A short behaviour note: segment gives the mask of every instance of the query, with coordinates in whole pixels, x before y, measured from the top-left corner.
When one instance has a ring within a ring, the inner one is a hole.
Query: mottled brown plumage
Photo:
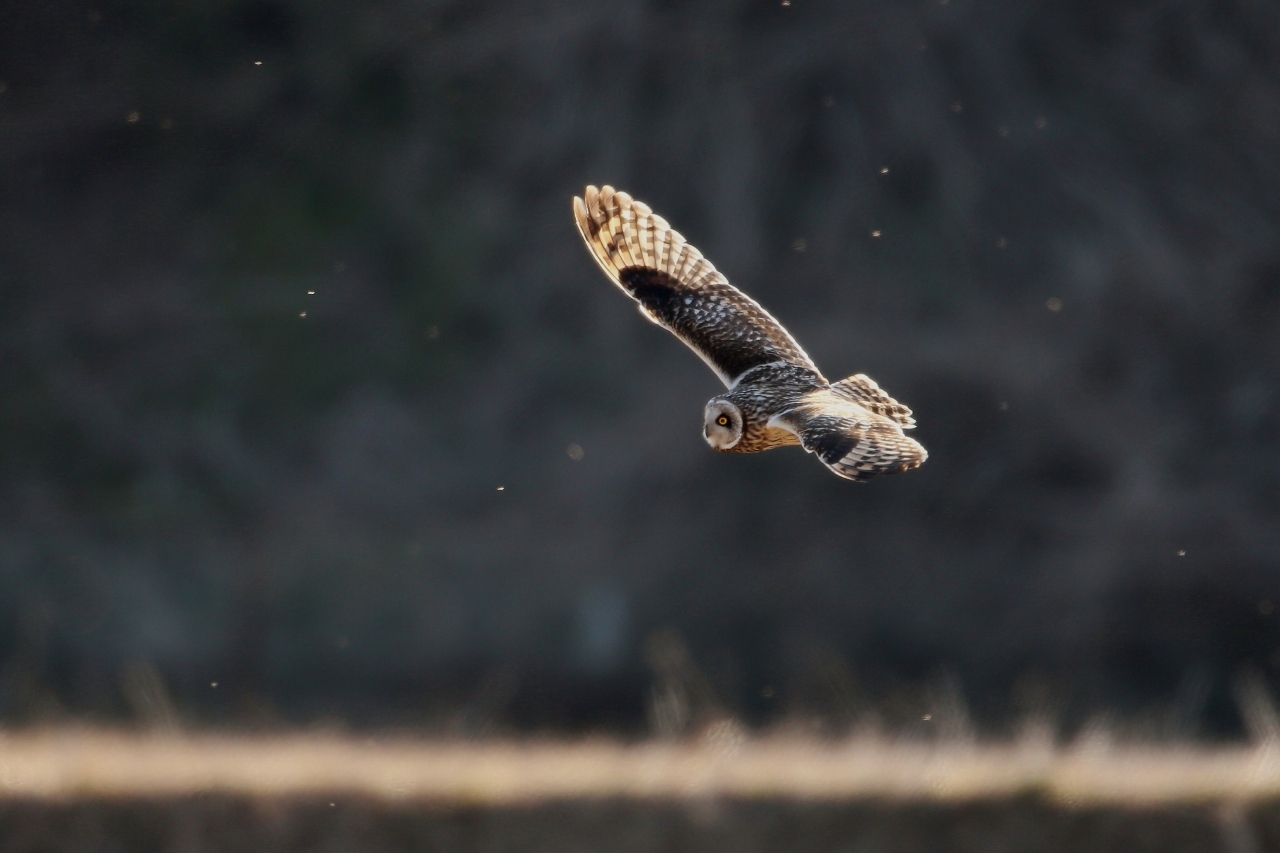
[[[708,402],[704,415],[704,435],[713,448],[727,452],[755,452],[798,443],[840,476],[856,480],[918,467],[928,454],[902,431],[915,425],[910,411],[861,373],[831,385],[788,332],[756,302],[732,286],[703,256],[646,205],[613,188],[588,186],[583,197],[574,199],[575,221],[587,246],[605,274],[637,302],[644,316],[669,330],[696,352],[723,381],[729,390]]]

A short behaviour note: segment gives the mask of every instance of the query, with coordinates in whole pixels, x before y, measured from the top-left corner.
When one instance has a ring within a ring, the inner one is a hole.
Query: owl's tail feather
[[[583,238],[599,266],[620,288],[634,296],[623,280],[622,271],[632,268],[644,268],[665,272],[686,288],[696,289],[714,282],[726,282],[722,274],[660,216],[654,214],[647,204],[632,199],[630,195],[607,185],[600,188],[587,185],[583,197],[574,197],[575,221]]]
[[[883,416],[897,423],[904,429],[913,429],[916,424],[911,410],[888,395],[875,381],[863,374],[856,374],[831,385],[831,391],[875,413]]]

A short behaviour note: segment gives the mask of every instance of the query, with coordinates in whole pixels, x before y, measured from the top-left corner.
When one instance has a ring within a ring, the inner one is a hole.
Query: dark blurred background
[[[1280,8],[1273,2],[658,0],[614,3],[252,0],[6,0],[0,7],[0,723],[77,719],[233,725],[407,725],[426,732],[678,732],[725,713],[758,727],[793,721],[833,731],[870,719],[908,728],[945,705],[993,733],[1035,714],[1070,728],[1107,714],[1171,736],[1224,736],[1240,731],[1233,684],[1280,673]],[[720,385],[692,353],[639,315],[594,267],[573,227],[569,199],[587,183],[611,183],[648,202],[790,328],[830,378],[863,370],[915,410],[931,460],[918,472],[861,486],[839,480],[798,449],[738,458],[711,453],[700,435],[702,405]]]

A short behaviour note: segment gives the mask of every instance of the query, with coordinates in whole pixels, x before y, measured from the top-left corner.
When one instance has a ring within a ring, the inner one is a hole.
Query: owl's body
[[[704,415],[704,435],[711,447],[724,452],[749,453],[798,444],[843,478],[858,480],[919,467],[928,454],[902,431],[915,425],[910,410],[893,400],[862,373],[830,384],[791,336],[763,308],[737,289],[648,206],[608,187],[587,186],[584,198],[574,198],[575,219],[589,249],[605,273],[639,304],[642,314],[675,334],[702,358],[729,388],[707,403]]]
[[[732,447],[718,448],[726,452],[752,453],[779,447],[800,444],[799,437],[792,431],[770,423],[775,416],[789,409],[806,394],[823,388],[826,383],[819,375],[800,366],[787,363],[772,363],[753,368],[722,397],[733,404],[743,413],[743,436]]]

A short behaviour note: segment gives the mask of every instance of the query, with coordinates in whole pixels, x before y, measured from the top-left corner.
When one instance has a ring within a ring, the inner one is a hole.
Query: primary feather
[[[892,420],[845,398],[832,387],[806,394],[794,409],[775,416],[774,423],[795,433],[804,449],[814,454],[835,473],[847,479],[864,480],[882,474],[903,472],[919,467],[928,457],[922,445],[904,434],[901,426]]]
[[[872,412],[888,418],[907,430],[915,427],[915,421],[911,410],[888,395],[875,381],[863,374],[856,374],[831,385],[832,392],[861,406]]]
[[[589,185],[583,197],[574,197],[575,218],[581,235],[600,267],[621,289],[638,302],[643,315],[672,332],[698,354],[729,387],[754,366],[786,361],[821,375],[815,365],[783,327],[756,302],[731,285],[723,275],[660,216],[654,215],[648,206],[609,186],[598,189]]]

